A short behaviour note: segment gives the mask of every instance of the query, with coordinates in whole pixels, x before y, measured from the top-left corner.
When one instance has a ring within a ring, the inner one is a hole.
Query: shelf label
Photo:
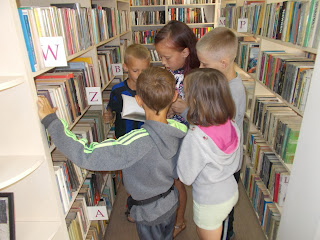
[[[102,105],[102,101],[101,90],[99,87],[86,87],[86,93],[89,106],[90,105]]]
[[[219,17],[218,20],[218,27],[225,27],[225,17]]]
[[[248,24],[248,19],[246,18],[240,18],[239,17],[238,22],[237,32],[247,32]]]
[[[43,59],[44,61],[45,67],[67,66],[67,61],[62,37],[40,37],[40,42],[42,50]]]
[[[112,64],[112,69],[114,77],[115,76],[119,76],[121,75],[122,77],[123,73],[122,64]]]
[[[89,206],[87,207],[88,211],[88,216],[89,220],[93,221],[94,220],[108,220],[109,218],[107,213],[107,209],[106,206]]]

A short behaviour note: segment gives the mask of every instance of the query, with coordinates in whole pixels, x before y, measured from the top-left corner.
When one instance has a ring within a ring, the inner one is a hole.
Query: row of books
[[[242,78],[242,82],[245,88],[246,98],[246,114],[247,112],[249,116],[250,114],[253,103],[253,99],[255,87],[255,81],[253,79],[249,78],[245,79],[241,77]]]
[[[92,5],[92,9],[81,7],[79,3],[71,4],[54,4],[50,7],[27,7],[18,9],[25,42],[27,49],[31,68],[33,72],[44,68],[44,63],[40,41],[40,37],[53,37],[62,36],[66,53],[66,55],[71,55],[87,48],[104,40],[108,39],[128,30],[129,22],[129,12],[124,10],[116,10],[113,8],[108,8],[97,5]]]
[[[104,235],[108,220],[90,221],[89,219],[87,207],[92,205],[88,205],[87,202],[88,197],[86,196],[88,192],[85,184],[84,187],[76,198],[69,211],[66,217],[66,222],[70,240],[71,239],[93,239],[102,240]],[[107,210],[108,218],[110,218],[113,203],[111,199],[111,195],[110,190],[113,187],[107,182],[104,190],[99,201],[94,205],[99,206],[104,206]],[[111,175],[109,174],[108,180],[112,181]]]
[[[38,95],[42,95],[47,97],[52,107],[58,107],[57,113],[58,117],[66,120],[70,126],[85,111],[88,106],[86,91],[85,87],[101,87],[103,88],[111,82],[114,77],[112,70],[112,64],[116,63],[120,63],[123,61],[121,56],[125,49],[127,42],[123,45],[117,46],[112,46],[102,45],[97,49],[98,57],[99,76],[95,76],[93,61],[91,57],[82,57],[76,58],[69,62],[67,67],[58,67],[51,71],[36,77],[35,82]]]
[[[66,120],[69,126],[77,119],[77,117],[84,113],[84,112],[88,106],[86,93],[84,88],[87,86],[91,86],[91,84],[85,85],[90,82],[86,82],[83,78],[88,79],[89,72],[87,68],[83,71],[82,70],[71,72],[59,72],[47,73],[37,77],[35,80],[37,90],[37,94],[45,96],[49,101],[50,105],[57,108],[56,114],[60,118]],[[79,65],[76,63],[69,63],[69,66],[73,67]]]
[[[248,154],[251,161],[250,164],[247,164],[246,169],[259,176],[262,181],[267,188],[269,192],[270,198],[281,207],[284,205],[286,194],[287,187],[289,182],[290,174],[270,147],[263,138],[259,132],[253,132],[249,133]]]
[[[213,30],[213,27],[202,27],[200,28],[191,28],[198,40],[199,39],[203,36],[203,35],[212,30]]]
[[[264,14],[264,4],[262,1],[261,3],[248,1],[246,2],[248,3],[243,6],[239,7],[237,7],[233,4],[227,4],[226,7],[221,9],[221,17],[225,17],[225,26],[230,28],[237,29],[238,23],[238,19],[241,18],[247,18],[248,22],[247,26],[248,32],[259,35],[261,32],[262,25],[262,21]]]
[[[275,204],[274,204],[269,196],[268,191],[266,187],[261,180],[258,175],[255,174],[251,171],[246,169],[243,179],[244,186],[246,190],[250,200],[256,213],[261,226],[269,240],[276,240],[277,232],[279,227],[281,215]]]
[[[205,11],[204,7],[199,7],[201,8],[174,8],[168,9],[168,20],[175,20],[180,21],[186,23],[207,23],[206,14],[205,16]]]
[[[248,73],[254,73],[256,72],[257,64],[259,53],[259,48],[260,44],[258,42],[248,41],[239,41],[238,46],[238,52],[235,61],[238,65],[241,68]]]
[[[151,61],[154,62],[161,61],[160,57],[158,55],[157,51],[154,49],[149,49],[150,55],[151,57]]]
[[[160,5],[164,5],[166,4],[166,0],[130,0],[130,6],[147,6]],[[168,0],[167,3],[169,5],[174,5],[185,4],[183,5],[192,4],[211,4],[216,2],[213,0]]]
[[[294,160],[294,157],[298,139],[300,130],[300,126],[302,121],[302,117],[300,116],[289,107],[285,104],[283,104],[280,100],[273,96],[256,96],[253,116],[252,120],[255,125],[260,132],[267,144],[272,147],[275,153],[279,155],[285,163],[292,164]]]
[[[225,21],[226,27],[237,29],[238,18],[248,18],[248,32],[266,37],[296,44],[304,47],[317,48],[319,44],[319,38],[318,29],[320,25],[319,8],[319,0],[305,1],[307,2],[295,1],[288,1],[266,4],[263,2],[259,3],[254,1],[249,1],[243,6],[237,7],[233,4],[228,4],[225,8],[221,9],[221,16],[226,18]]]
[[[261,55],[261,61],[260,70],[258,78],[261,82],[274,92],[278,94],[289,103],[298,108],[302,112],[304,111],[308,93],[313,70],[314,66],[314,60],[306,57],[303,57],[281,51],[262,51]]]
[[[154,39],[157,33],[160,29],[156,29],[156,30],[135,31],[133,31],[132,36],[134,43],[141,44],[154,44]],[[191,28],[197,38],[198,39],[199,39],[205,34],[213,29],[213,27],[202,27],[198,28]]]
[[[165,24],[165,11],[131,11],[131,22],[133,26],[140,25],[154,25]]]
[[[215,0],[168,0],[168,5],[175,5],[182,4],[186,5],[191,4],[210,4],[215,3]]]
[[[286,1],[278,3],[271,3],[266,5],[266,12],[263,31],[262,32],[262,36],[271,37],[269,38],[277,39],[295,44],[306,47],[314,48],[318,48],[319,39],[318,28],[320,27],[319,10],[319,0],[312,0],[304,2],[298,1]]]
[[[86,240],[102,240],[104,236],[105,230],[107,226],[107,225],[106,221],[100,220],[102,221],[92,221],[90,227],[90,228],[86,237]]]
[[[63,155],[56,150],[52,153],[53,159],[53,163],[56,180],[59,192],[61,202],[64,214],[66,214],[69,210],[72,199],[73,193],[74,192],[78,191],[84,180],[87,174],[87,170],[81,168],[74,164]]]
[[[167,0],[130,0],[130,6],[144,6],[161,5],[165,5],[165,1]]]
[[[132,34],[132,38],[134,43],[139,44],[152,44],[154,43],[154,39],[157,33],[160,29],[155,29],[157,30],[151,30],[137,31],[133,31]]]
[[[114,76],[112,69],[112,64],[121,63],[123,62],[124,51],[125,51],[126,46],[120,44],[120,46],[115,46],[103,45],[101,46],[97,49],[98,59],[100,63],[101,69],[102,75],[101,73],[102,78],[102,82],[105,84],[100,85],[103,87],[111,82]],[[127,45],[127,43],[124,44]]]

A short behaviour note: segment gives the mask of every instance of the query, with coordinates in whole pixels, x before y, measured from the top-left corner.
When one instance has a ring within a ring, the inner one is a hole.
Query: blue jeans
[[[136,223],[136,227],[138,234],[140,240],[172,240],[175,221],[176,215],[176,210],[168,219],[157,225],[152,225],[152,226]]]

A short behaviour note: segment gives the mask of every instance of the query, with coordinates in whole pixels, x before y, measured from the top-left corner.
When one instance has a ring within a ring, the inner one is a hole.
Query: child
[[[184,100],[183,81],[184,75],[192,69],[199,67],[199,60],[198,60],[195,47],[197,42],[197,38],[189,27],[184,23],[173,20],[164,26],[155,36],[155,47],[158,54],[161,59],[162,63],[176,78],[176,86],[179,96],[178,100],[173,105],[169,112],[168,116],[184,124],[188,125],[187,121],[179,115],[179,109],[185,109],[186,105]],[[173,238],[174,237],[186,228],[184,217],[187,199],[187,195],[185,187],[179,180],[175,180],[175,185],[179,192],[179,205]]]
[[[177,161],[177,153],[183,138],[187,130],[186,126],[173,120],[166,119],[167,112],[172,102],[176,101],[177,95],[175,88],[175,78],[166,70],[158,67],[151,67],[141,73],[137,81],[137,93],[135,97],[138,104],[144,108],[146,115],[146,120],[141,129],[134,130],[116,140],[109,139],[99,143],[92,143],[87,147],[85,139],[78,140],[74,134],[69,130],[65,121],[58,119],[46,98],[38,97],[39,115],[48,131],[56,147],[72,161],[80,167],[95,171],[109,171],[123,169],[123,179],[126,190],[132,197],[133,205],[130,212],[131,217],[135,220],[139,238],[145,240],[153,239],[158,240],[170,240],[172,236],[178,203],[178,191],[173,187],[174,179],[178,177],[175,170]]]
[[[204,35],[198,42],[196,46],[198,57],[200,61],[200,68],[212,68],[220,70],[226,77],[228,81],[233,100],[235,104],[235,117],[234,119],[241,132],[241,136],[240,141],[242,146],[243,142],[243,121],[246,105],[246,99],[245,90],[240,76],[236,72],[234,68],[234,60],[237,54],[238,42],[237,38],[231,30],[223,27],[219,27],[212,30]],[[229,224],[225,222],[225,228],[228,228],[228,233],[225,239],[229,240],[234,235],[233,228],[233,209],[229,217]],[[241,153],[241,158],[236,172],[234,175],[237,182],[239,182],[243,151],[242,147],[240,149]]]
[[[219,70],[205,68],[192,70],[186,77],[184,82],[187,103],[189,108],[187,118],[190,125],[187,135],[182,142],[177,168],[179,179],[188,186],[192,184],[193,194],[193,218],[197,228],[197,232],[200,239],[220,240],[222,228],[222,223],[238,200],[238,187],[233,175],[236,171],[238,167],[240,159],[240,132],[236,124],[230,120],[234,118],[235,109],[228,83],[224,75]]]
[[[146,47],[140,44],[132,44],[126,48],[124,56],[124,62],[123,67],[124,71],[128,72],[128,78],[124,81],[116,85],[112,88],[106,114],[104,114],[104,122],[111,122],[114,117],[112,112],[116,112],[115,127],[115,134],[116,138],[118,138],[131,131],[131,130],[138,129],[143,125],[143,122],[125,119],[122,119],[121,114],[123,106],[123,100],[121,94],[123,94],[134,97],[136,94],[136,82],[141,72],[149,67],[151,59],[150,53]],[[128,208],[125,213],[129,222],[134,222],[134,221],[129,214]]]
[[[142,45],[138,44],[133,44],[128,46],[125,52],[124,57],[124,61],[123,68],[128,74],[128,79],[114,86],[111,91],[110,98],[107,109],[107,113],[105,114],[104,119],[106,122],[110,122],[113,118],[112,112],[114,111],[116,113],[115,128],[115,134],[116,138],[118,138],[131,131],[131,130],[140,128],[143,122],[136,121],[124,119],[122,119],[121,115],[123,104],[123,102],[121,94],[123,94],[134,97],[136,94],[136,83],[137,79],[141,72],[149,67],[151,58],[148,49]]]

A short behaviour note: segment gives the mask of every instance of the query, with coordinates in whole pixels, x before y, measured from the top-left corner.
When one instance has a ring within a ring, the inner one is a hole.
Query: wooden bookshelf
[[[23,0],[19,1],[11,0],[5,0],[1,3],[0,14],[0,20],[7,23],[0,27],[1,32],[5,33],[1,39],[0,49],[1,53],[0,66],[0,83],[1,139],[0,162],[1,166],[0,175],[0,192],[14,192],[15,224],[16,239],[32,240],[37,239],[55,239],[60,240],[69,239],[68,230],[62,204],[53,166],[52,156],[55,146],[48,147],[47,137],[38,115],[37,98],[37,87],[35,83],[35,79],[54,70],[54,67],[44,67],[32,72],[28,50],[26,45],[18,11],[19,6],[30,7],[34,6],[41,7],[49,7],[51,3],[66,3],[62,0],[52,1]],[[120,46],[120,41],[126,39],[131,43],[131,29],[129,21],[125,28],[117,26],[116,33],[112,36],[97,42],[92,42],[90,46],[80,48],[72,54],[66,56],[68,62],[80,57],[91,57],[93,62],[92,69],[94,77],[100,81],[100,73],[97,54],[97,49],[103,45],[112,46]],[[84,0],[72,0],[67,3],[79,3],[81,7],[85,7],[92,11],[92,4],[96,4],[116,10],[120,12],[126,11],[129,17],[129,0],[98,1]],[[92,108],[88,106],[82,109],[81,114],[75,117],[69,128],[74,129],[77,125]],[[82,184],[81,182],[79,188],[73,192],[70,202],[70,207],[76,198]],[[114,77],[100,87],[102,92],[107,88],[114,78]],[[103,106],[95,107],[102,113]],[[111,129],[102,129],[106,133]],[[105,186],[104,182],[101,186]]]
[[[24,82],[24,80],[23,76],[0,76],[0,91],[14,87]]]
[[[320,209],[314,207],[318,205],[312,200],[307,199],[306,195],[310,196],[313,195],[320,196],[320,192],[314,188],[318,185],[314,182],[319,180],[318,176],[314,176],[310,173],[314,171],[314,167],[319,167],[319,163],[313,159],[312,153],[306,155],[306,151],[311,151],[314,155],[317,148],[317,141],[315,137],[312,133],[310,123],[315,121],[319,116],[318,111],[315,109],[320,98],[318,93],[320,88],[317,78],[320,64],[317,54],[319,54],[319,49],[298,44],[298,38],[296,43],[292,42],[291,38],[287,39],[275,39],[275,37],[268,37],[264,35],[269,33],[271,28],[263,30],[264,25],[269,19],[264,12],[262,23],[261,33],[258,34],[250,29],[245,33],[237,33],[235,25],[231,30],[240,38],[254,38],[259,45],[259,55],[257,65],[257,72],[247,74],[256,82],[255,86],[254,95],[274,96],[296,113],[299,116],[304,117],[301,125],[299,138],[293,164],[288,164],[284,162],[278,154],[276,154],[272,146],[269,146],[277,156],[283,166],[290,174],[290,179],[284,207],[279,207],[279,205],[275,204],[281,215],[279,230],[275,231],[277,235],[276,239],[283,240],[287,239],[318,238],[316,227],[312,227],[312,220],[305,219],[315,217],[319,214]],[[269,88],[262,82],[258,78],[260,71],[262,51],[282,51],[300,56],[304,56],[315,59],[315,63],[311,81],[309,91],[306,107],[303,111],[286,100],[280,95]],[[232,13],[232,17],[237,19],[239,17],[240,7],[244,6],[245,1],[239,0],[235,1],[222,1],[221,6],[226,7],[227,4],[234,4],[235,11]],[[247,110],[246,116],[249,120],[249,132],[260,132],[252,122],[254,110],[254,103],[251,109]],[[261,6],[265,7],[269,4],[274,3],[281,5],[283,1],[275,0],[261,1]],[[251,164],[251,160],[249,156],[245,154],[245,159],[243,164]],[[241,179],[244,181],[245,171],[242,167]],[[315,13],[315,15],[319,15],[319,7]],[[237,67],[237,71],[241,71],[240,67]],[[252,199],[248,199],[253,206]],[[230,5],[229,6],[229,14],[231,14]],[[245,146],[244,153],[248,151]],[[311,0],[306,4],[312,4]],[[297,200],[297,195],[301,195]],[[267,238],[268,233],[265,233]],[[258,220],[259,216],[257,212]]]

